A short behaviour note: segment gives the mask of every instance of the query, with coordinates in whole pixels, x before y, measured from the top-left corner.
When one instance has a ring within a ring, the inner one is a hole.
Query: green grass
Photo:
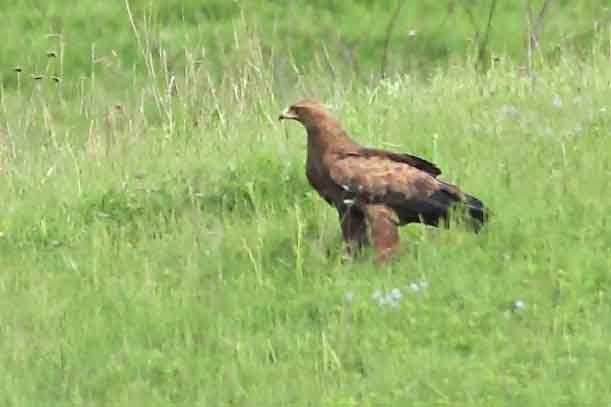
[[[257,37],[264,58],[274,61],[280,74],[297,68],[309,70],[313,66],[328,67],[330,60],[343,73],[349,72],[361,81],[380,74],[388,27],[396,2],[373,0],[301,0],[281,1],[181,0],[143,1],[129,0],[135,23],[142,32],[142,41],[148,43],[156,59],[165,58],[170,71],[179,72],[193,60],[205,67],[216,81],[241,62],[250,37]],[[146,68],[138,50],[123,0],[108,2],[82,0],[74,4],[59,0],[46,1],[0,0],[0,5],[9,15],[0,27],[0,37],[7,38],[0,50],[0,78],[6,87],[17,87],[17,77],[11,70],[16,66],[22,67],[26,78],[33,74],[59,75],[69,81],[102,73],[113,76],[113,80],[100,83],[106,88],[119,91],[135,81],[133,70],[139,74],[136,78],[145,77]],[[402,8],[388,39],[387,72],[419,71],[427,74],[436,66],[446,66],[454,60],[476,55],[475,44],[485,31],[491,0],[411,1]],[[607,0],[584,1],[554,0],[544,21],[540,35],[542,54],[551,55],[558,50],[576,46],[582,52],[591,53],[590,40],[600,34],[608,39],[608,28],[611,17]],[[528,29],[525,1],[499,1],[493,20],[489,40],[489,51],[495,56],[515,58],[524,61],[526,54],[525,40]],[[532,0],[535,15],[540,10],[543,0]],[[47,51],[56,51],[57,61],[48,61]]]
[[[423,79],[403,74],[366,86],[336,72],[313,70],[299,76],[264,58],[256,37],[237,37],[243,45],[233,57],[240,62],[218,82],[209,81],[207,68],[188,59],[173,83],[159,59],[154,59],[155,80],[140,72],[121,74],[134,79],[129,86],[118,87],[106,69],[84,79],[67,77],[60,82],[24,80],[0,94],[0,401],[7,406],[125,405],[176,406],[475,406],[607,405],[610,401],[611,304],[608,289],[611,279],[611,197],[608,187],[611,170],[611,104],[609,55],[598,51],[586,59],[561,54],[554,64],[539,63],[532,75],[505,59],[480,76],[470,64],[456,63]],[[476,236],[458,226],[446,231],[412,225],[402,229],[402,254],[392,265],[377,267],[369,251],[356,262],[344,264],[336,215],[308,186],[304,175],[305,133],[299,125],[278,123],[277,115],[286,105],[307,95],[332,103],[347,129],[364,143],[418,154],[439,164],[446,178],[485,201],[495,214],[483,232]],[[397,288],[404,294],[398,308],[379,305],[373,295]],[[426,281],[428,287],[414,292],[409,284]],[[523,310],[511,306],[523,300]]]

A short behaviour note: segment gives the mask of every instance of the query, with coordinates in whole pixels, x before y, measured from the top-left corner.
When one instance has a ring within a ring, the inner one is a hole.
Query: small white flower
[[[350,303],[353,302],[354,298],[354,293],[351,291],[349,291],[345,293],[344,297],[345,301]]]
[[[559,109],[563,107],[563,102],[560,96],[558,95],[554,95],[554,97],[552,101],[552,105],[557,108]]]
[[[514,311],[521,311],[525,309],[526,305],[524,301],[520,299],[518,299],[513,303],[513,307]]]
[[[398,301],[402,299],[403,297],[403,295],[399,288],[393,288],[388,294],[388,298],[393,300]]]
[[[372,296],[373,300],[381,307],[387,307],[397,309],[400,307],[400,304],[404,297],[404,295],[399,288],[393,288],[387,292],[383,292],[380,290],[375,290]]]
[[[413,282],[409,284],[410,289],[415,292],[418,292],[428,287],[428,283],[426,281],[422,280],[414,282]]]

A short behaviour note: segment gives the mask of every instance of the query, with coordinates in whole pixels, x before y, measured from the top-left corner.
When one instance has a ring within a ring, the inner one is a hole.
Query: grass
[[[119,89],[112,85],[113,70],[55,82],[22,77],[19,88],[6,89],[0,96],[0,302],[0,400],[7,406],[121,405],[254,406],[606,405],[611,399],[609,388],[611,246],[609,197],[611,108],[609,55],[598,51],[585,60],[562,54],[554,64],[539,64],[531,75],[507,59],[493,65],[484,76],[463,62],[434,72],[424,80],[403,74],[366,86],[341,75],[313,70],[301,75],[283,71],[264,58],[256,38],[241,38],[241,62],[219,82],[209,81],[208,70],[191,60],[172,80],[162,60],[154,59],[155,78],[142,85],[142,73],[134,73],[133,85]],[[336,215],[308,186],[304,174],[305,134],[298,125],[278,123],[277,113],[301,96],[315,96],[333,104],[347,129],[364,143],[414,153],[439,163],[446,178],[484,200],[496,214],[482,234],[472,235],[458,226],[447,231],[410,226],[402,229],[403,255],[387,267],[377,267],[370,252],[357,261],[344,265]],[[385,294],[399,288],[403,299],[381,304],[377,292]]]
[[[396,3],[371,0],[294,0],[290,2],[255,0],[244,2],[221,0],[205,0],[131,1],[130,5],[137,23],[148,34],[143,36],[156,60],[166,58],[169,71],[180,71],[194,60],[205,67],[216,81],[240,62],[244,44],[235,41],[255,36],[261,44],[263,56],[274,61],[280,71],[293,71],[292,62],[300,69],[309,70],[312,66],[329,67],[329,59],[337,69],[363,80],[380,73],[386,39],[389,46],[386,72],[420,71],[427,75],[435,66],[445,66],[467,55],[476,55],[476,43],[483,37],[491,0],[455,0],[410,2],[402,9],[387,39],[387,28]],[[146,65],[139,55],[127,15],[125,1],[105,2],[82,0],[74,5],[58,0],[45,2],[4,0],[2,4],[10,16],[0,28],[0,36],[8,39],[0,50],[0,78],[6,87],[13,89],[18,85],[12,67],[21,66],[28,77],[33,74],[59,75],[72,83],[95,74],[112,73],[114,79],[97,84],[116,92],[126,88],[136,79],[146,79]],[[541,52],[547,55],[572,46],[584,52],[593,37],[606,34],[611,17],[607,0],[574,1],[558,0],[550,7],[540,34]],[[496,8],[489,40],[489,50],[494,57],[526,59],[525,39],[528,27],[525,1],[508,1]],[[46,57],[48,51],[57,52],[59,59],[50,63]],[[540,10],[544,0],[532,0],[534,14]]]

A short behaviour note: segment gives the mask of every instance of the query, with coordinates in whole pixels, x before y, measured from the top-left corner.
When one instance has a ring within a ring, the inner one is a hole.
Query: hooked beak
[[[296,114],[289,108],[286,108],[279,116],[279,120],[290,119],[296,120],[298,118]]]

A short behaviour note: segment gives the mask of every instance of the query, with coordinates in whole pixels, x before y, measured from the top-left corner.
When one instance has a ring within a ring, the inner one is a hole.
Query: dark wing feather
[[[403,223],[423,221],[430,224],[437,224],[438,220],[447,216],[450,208],[456,202],[465,202],[470,209],[469,198],[456,187],[437,179],[431,174],[400,161],[392,160],[386,156],[374,155],[365,156],[354,153],[338,155],[330,164],[329,173],[333,182],[346,191],[346,198],[353,200],[356,205],[363,207],[372,204],[383,204],[393,209],[397,215],[396,223]]]
[[[448,184],[438,180],[430,174],[403,162],[394,160],[385,155],[363,155],[356,152],[338,155],[330,164],[329,172],[333,181],[357,200],[366,203],[384,203],[390,205],[401,205],[404,201],[416,198],[424,198],[430,196],[439,189],[444,189]]]
[[[404,163],[423,171],[435,177],[439,176],[442,172],[435,164],[431,162],[416,156],[405,153],[396,153],[380,149],[370,148],[363,148],[357,151],[357,154],[366,157],[372,157],[377,156],[382,157],[386,157],[391,160],[398,162]]]

